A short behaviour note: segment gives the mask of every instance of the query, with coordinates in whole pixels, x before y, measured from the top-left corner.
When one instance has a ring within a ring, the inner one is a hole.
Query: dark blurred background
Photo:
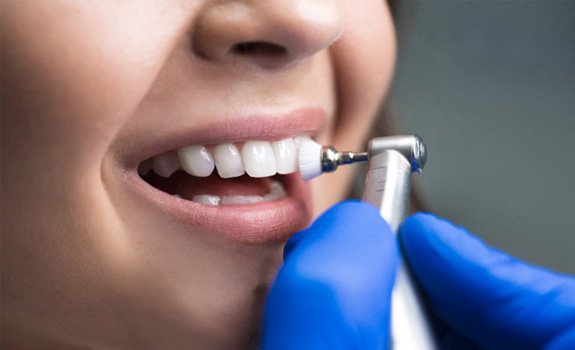
[[[530,262],[575,275],[575,1],[399,1],[398,8],[399,51],[397,74],[390,98],[392,111],[397,117],[400,132],[419,133],[429,146],[429,157],[425,172],[418,180],[426,202],[433,211],[469,228],[489,243]]]

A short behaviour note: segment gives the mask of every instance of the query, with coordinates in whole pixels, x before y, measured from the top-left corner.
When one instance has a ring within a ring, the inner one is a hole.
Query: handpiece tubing
[[[370,156],[369,165],[363,196],[363,200],[370,203],[379,208],[380,214],[390,226],[397,240],[398,228],[407,215],[409,202],[411,167],[407,159],[397,151],[391,150],[386,151]],[[391,348],[395,350],[431,350],[437,348],[428,320],[403,256],[400,251],[400,261],[392,294],[391,317]]]

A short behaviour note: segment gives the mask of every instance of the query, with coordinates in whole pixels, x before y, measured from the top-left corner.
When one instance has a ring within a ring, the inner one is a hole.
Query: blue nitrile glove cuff
[[[268,297],[265,311],[262,344],[263,349],[385,349],[389,340],[389,315],[390,299],[397,261],[396,246],[389,228],[375,208],[367,204],[354,201],[347,201],[332,207],[309,228],[294,236],[286,245],[284,266],[279,271]]]
[[[432,215],[416,214],[407,219],[401,228],[400,235],[402,246],[407,259],[433,310],[446,325],[447,332],[443,334],[443,340],[454,339],[453,333],[457,333],[481,348],[492,349],[575,349],[575,278],[550,272],[544,269],[524,263],[498,250],[489,247],[466,231]]]

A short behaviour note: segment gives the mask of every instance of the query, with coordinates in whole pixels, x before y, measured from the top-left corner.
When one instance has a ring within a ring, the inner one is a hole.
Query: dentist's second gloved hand
[[[559,350],[575,349],[575,277],[560,275],[522,262],[486,245],[463,229],[431,215],[417,214],[406,220],[401,229],[400,235],[405,255],[418,282],[421,286],[432,309],[438,317],[440,327],[438,335],[443,349],[536,349]]]
[[[333,207],[318,219],[310,228],[299,233],[289,240],[284,253],[285,262],[278,274],[268,297],[264,319],[262,343],[262,349],[315,349],[386,349],[389,341],[389,313],[391,293],[395,274],[397,255],[395,242],[389,228],[375,208],[368,204],[357,202],[344,202]]]

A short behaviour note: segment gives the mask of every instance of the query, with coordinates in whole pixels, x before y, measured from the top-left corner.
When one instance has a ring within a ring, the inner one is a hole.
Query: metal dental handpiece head
[[[401,223],[407,215],[410,195],[410,175],[421,173],[427,159],[427,150],[421,138],[415,135],[381,137],[372,139],[369,144],[369,164],[364,191],[362,199],[380,209],[380,213],[386,220],[392,229],[396,231]]]
[[[341,165],[368,161],[370,157],[388,150],[393,150],[398,152],[403,155],[410,165],[412,173],[420,173],[422,170],[426,161],[427,154],[425,145],[420,137],[416,135],[399,136],[381,137],[373,139],[369,142],[368,152],[353,152],[347,151],[341,152],[337,150],[332,146],[323,146],[308,138],[300,140],[299,161],[299,166],[300,172],[305,180],[309,180],[325,172],[333,172]]]
[[[427,159],[427,150],[425,144],[419,136],[415,135],[405,135],[403,136],[394,136],[374,138],[369,143],[369,156],[372,157],[377,154],[387,151],[395,151],[403,155],[410,165],[412,173],[417,174],[422,172]]]

